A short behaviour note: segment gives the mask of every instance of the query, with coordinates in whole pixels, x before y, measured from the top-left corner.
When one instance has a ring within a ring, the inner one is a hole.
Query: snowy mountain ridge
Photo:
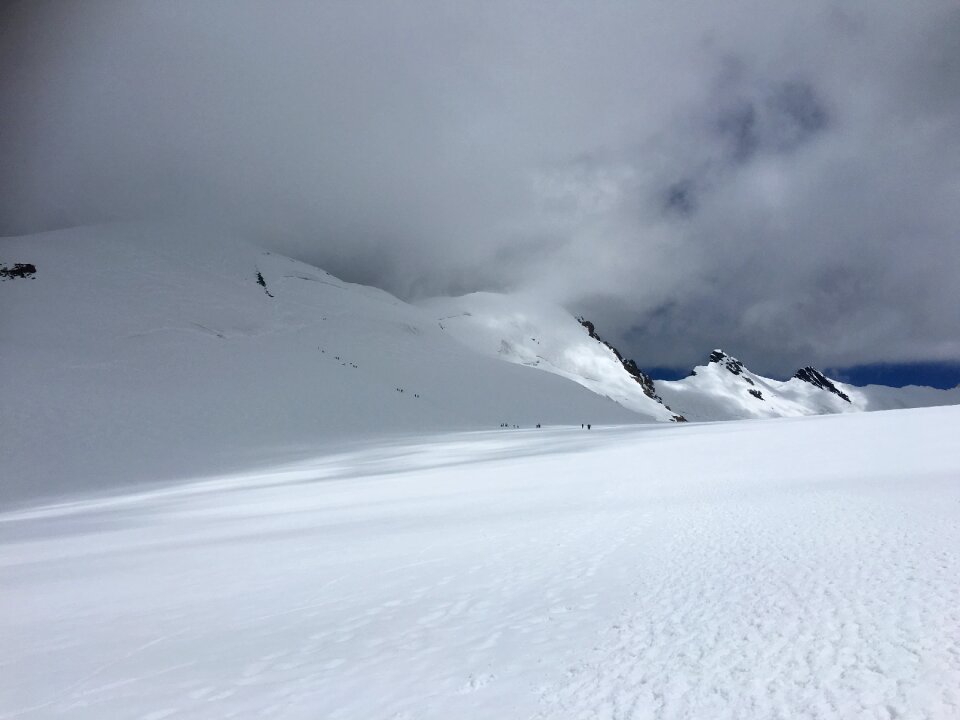
[[[833,381],[832,381],[815,368],[808,366],[798,370],[793,377],[812,384],[822,389],[827,390],[837,395],[846,401],[850,402],[849,396],[837,388]]]
[[[785,382],[755,374],[740,360],[717,348],[710,353],[707,364],[695,368],[688,377],[677,381],[655,380],[599,335],[593,322],[581,317],[576,320],[563,309],[520,294],[497,294],[480,292],[453,298],[435,298],[419,304],[433,312],[443,329],[465,345],[485,355],[563,376],[611,399],[628,408],[663,421],[705,421],[785,417],[960,404],[960,388],[946,390],[924,387],[851,386],[831,379],[812,366],[803,367]]]
[[[638,367],[637,363],[632,359],[626,359],[617,348],[602,339],[596,332],[594,324],[581,316],[577,319],[588,331],[590,337],[609,348],[614,354],[625,370],[641,387],[644,394],[662,404],[662,399],[657,394],[653,378]],[[674,421],[686,421],[682,416],[674,416]]]
[[[118,225],[77,228],[0,241],[0,393],[14,400],[0,416],[0,446],[5,472],[0,501],[57,491],[81,476],[97,486],[173,479],[285,461],[389,435],[562,425],[692,421],[791,416],[960,403],[960,390],[847,386],[806,367],[785,383],[761,377],[721,350],[683,381],[655,381],[599,335],[593,323],[543,300],[520,294],[481,293],[406,303],[379,289],[344,282],[318,268],[236,239],[166,228]]]
[[[663,403],[654,390],[653,381],[630,360],[625,360],[621,354],[597,335],[591,322],[575,318],[563,308],[525,295],[479,292],[457,297],[440,297],[421,302],[420,306],[432,314],[444,331],[463,344],[481,354],[515,364],[523,365],[566,378],[610,399],[639,414],[656,421],[679,421],[683,419]]]
[[[806,365],[784,382],[753,373],[743,362],[719,349],[711,351],[707,364],[695,367],[687,377],[676,381],[655,381],[656,390],[665,402],[692,421],[702,421],[785,417],[960,404],[960,388],[943,390],[927,387],[909,386],[901,388],[871,385],[860,387],[846,384],[829,378],[816,368]]]

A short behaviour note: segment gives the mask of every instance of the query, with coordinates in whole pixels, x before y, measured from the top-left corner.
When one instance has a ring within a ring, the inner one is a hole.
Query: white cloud
[[[6,5],[0,24],[0,231],[8,234],[112,218],[187,217],[222,223],[358,281],[380,284],[404,296],[509,286],[536,289],[591,315],[643,363],[689,364],[720,343],[763,371],[787,371],[796,362],[825,364],[956,356],[960,212],[957,194],[960,172],[960,11],[949,0],[883,1],[840,9],[834,2],[535,3],[372,3],[142,2],[93,0],[82,3],[35,2]]]

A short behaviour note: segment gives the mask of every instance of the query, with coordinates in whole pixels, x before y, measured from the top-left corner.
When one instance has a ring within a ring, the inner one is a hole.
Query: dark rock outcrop
[[[256,275],[257,275],[257,284],[261,286],[264,290],[267,295],[272,298],[274,297],[270,292],[267,286],[264,278],[261,272],[258,271]]]
[[[0,265],[0,281],[4,281],[9,279],[22,278],[29,278],[34,279],[36,272],[36,266],[30,263],[15,263],[11,268],[4,265]]]
[[[764,399],[762,395],[761,391],[754,389],[747,390],[751,395],[760,400],[763,401]]]
[[[653,399],[660,401],[659,397],[656,393],[654,381],[649,375],[640,369],[632,359],[625,359],[620,358],[625,370],[640,384],[645,394]],[[610,348],[616,353],[616,349]]]
[[[847,402],[851,402],[849,396],[834,385],[832,381],[815,368],[808,366],[797,371],[793,377],[809,383],[819,388],[837,395]]]
[[[737,359],[728,355],[721,350],[716,349],[710,353],[709,362],[712,363],[723,364],[729,372],[735,375],[741,375],[744,369],[743,363]],[[752,384],[749,378],[743,378]]]

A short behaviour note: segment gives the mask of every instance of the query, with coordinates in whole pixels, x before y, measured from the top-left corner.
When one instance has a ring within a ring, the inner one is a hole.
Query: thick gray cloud
[[[352,280],[380,285],[405,297],[480,289],[535,290],[589,315],[643,365],[691,364],[719,344],[762,372],[787,373],[794,365],[960,358],[960,9],[953,0],[826,2],[457,3],[175,2],[23,0],[0,10],[0,234],[12,234],[113,219],[170,218],[223,225]]]

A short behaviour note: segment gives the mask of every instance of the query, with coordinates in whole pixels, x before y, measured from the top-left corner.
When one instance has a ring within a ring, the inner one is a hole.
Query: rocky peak
[[[793,377],[813,385],[819,388],[835,394],[847,402],[851,402],[848,395],[837,388],[832,381],[815,368],[807,366],[797,371]]]
[[[722,364],[730,372],[735,375],[741,375],[744,370],[744,366],[742,362],[735,358],[728,355],[718,348],[711,352],[709,359],[710,363]]]

